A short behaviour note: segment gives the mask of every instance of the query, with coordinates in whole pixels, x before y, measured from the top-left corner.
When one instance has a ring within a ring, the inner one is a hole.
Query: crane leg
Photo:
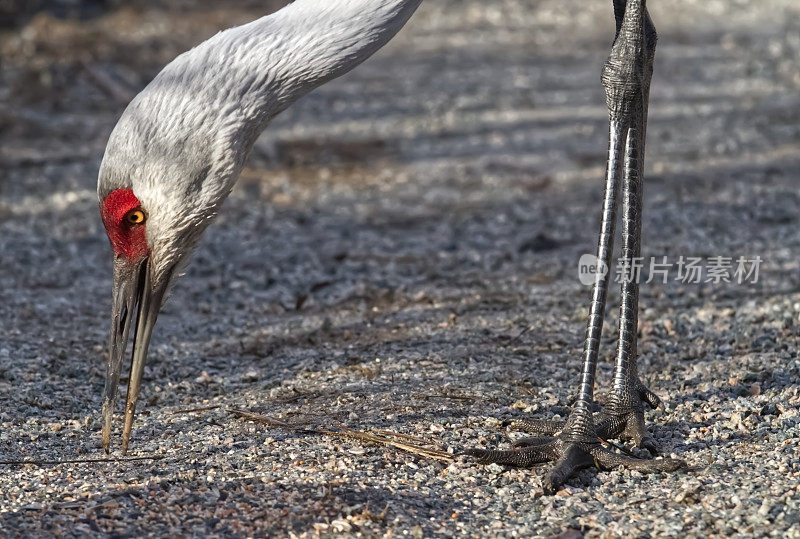
[[[555,460],[555,465],[543,482],[545,492],[554,492],[577,470],[585,467],[612,468],[620,465],[641,471],[673,471],[683,466],[682,461],[675,459],[639,459],[617,453],[604,444],[604,440],[619,437],[633,439],[636,444],[655,452],[655,445],[644,424],[644,403],[657,407],[659,400],[638,378],[636,340],[638,321],[638,265],[634,262],[641,254],[642,187],[647,111],[656,40],[656,32],[645,6],[645,0],[614,0],[617,34],[602,74],[610,120],[609,151],[604,202],[597,255],[599,267],[606,269],[596,272],[585,343],[583,369],[576,403],[565,424],[552,421],[525,421],[518,424],[521,428],[539,436],[518,441],[512,450],[471,449],[466,452],[482,463],[497,463],[524,467]],[[622,191],[623,247],[622,258],[626,272],[623,276],[620,313],[619,344],[611,395],[596,423],[592,411],[594,384],[607,291],[610,280],[614,234],[620,187]]]
[[[644,421],[644,404],[656,409],[661,400],[640,381],[637,366],[637,348],[639,277],[634,261],[641,258],[642,199],[646,130],[650,88],[657,35],[646,9],[642,4],[639,63],[626,73],[612,67],[604,70],[603,83],[606,88],[610,117],[622,117],[629,128],[623,176],[623,206],[622,255],[627,273],[622,280],[618,346],[612,390],[597,423],[598,434],[604,438],[632,439],[637,446],[646,448],[653,454],[658,453],[653,439],[646,429]],[[632,75],[635,81],[631,85],[634,95],[617,97],[611,89]],[[618,32],[628,30],[622,24],[619,6],[622,2],[615,2]],[[628,108],[615,103],[620,100],[631,104]]]

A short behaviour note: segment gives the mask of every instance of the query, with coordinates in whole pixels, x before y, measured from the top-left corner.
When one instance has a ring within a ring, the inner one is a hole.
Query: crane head
[[[137,372],[143,368],[150,338],[166,288],[165,283],[155,287],[150,259],[151,251],[147,239],[147,211],[131,189],[117,189],[106,195],[101,204],[101,214],[114,254],[112,314],[109,356],[107,358],[107,374],[103,405],[104,425],[102,435],[104,451],[109,452],[111,430],[115,399],[132,319],[136,318],[136,327],[126,409],[126,425],[123,436],[123,453],[127,450],[130,431],[128,415],[133,418],[141,377]]]
[[[115,401],[130,331],[135,326],[121,450],[126,454],[151,335],[168,290],[220,205],[227,196],[238,168],[233,153],[224,151],[225,145],[211,138],[213,132],[194,123],[176,107],[171,114],[142,114],[143,110],[158,110],[166,100],[163,94],[145,91],[130,104],[112,133],[101,165],[98,183],[100,213],[114,254],[112,312],[103,407],[102,445],[109,452]]]

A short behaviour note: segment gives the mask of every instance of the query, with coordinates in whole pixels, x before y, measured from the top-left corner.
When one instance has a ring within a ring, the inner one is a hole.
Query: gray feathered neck
[[[352,69],[384,45],[403,26],[422,0],[298,0],[283,9],[246,25],[226,30],[176,58],[129,104],[110,137],[100,172],[97,192],[101,200],[114,189],[131,187],[149,213],[147,236],[153,251],[160,250],[158,264],[165,266],[191,248],[233,186],[254,142],[270,119],[315,87]]]

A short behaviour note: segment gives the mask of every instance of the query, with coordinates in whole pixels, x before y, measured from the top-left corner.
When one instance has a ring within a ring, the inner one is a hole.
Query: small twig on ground
[[[623,446],[617,444],[605,439],[599,438],[601,443],[615,448],[624,454],[635,458],[639,458],[633,452]]]
[[[431,459],[443,461],[450,461],[454,460],[454,455],[437,449],[431,449],[413,444],[397,441],[385,435],[382,436],[370,433],[344,428],[342,432],[330,431],[324,431],[325,434],[351,438],[396,448]],[[395,437],[398,433],[392,433]]]
[[[211,406],[199,407],[187,409],[183,409],[169,412],[166,413],[166,415],[176,415],[192,413],[211,410],[221,408],[221,405],[213,405]]]
[[[307,392],[303,392],[299,391],[295,388],[291,389],[294,393],[293,395],[284,397],[279,397],[272,399],[275,402],[286,404],[292,403],[304,398],[314,399],[324,394],[320,391],[314,390]]]
[[[538,393],[534,390],[524,386],[520,385],[516,385],[513,387],[515,387],[523,393],[529,396],[538,396]]]
[[[434,445],[430,442],[420,437],[402,433],[398,433],[381,429],[374,429],[374,432],[380,435],[391,436],[398,438],[416,442],[425,445]]]
[[[381,513],[377,514],[372,513],[369,507],[369,503],[367,503],[365,508],[359,516],[365,520],[369,520],[375,522],[381,523],[385,522],[385,518],[389,508],[389,503],[387,502],[384,508]]]
[[[348,438],[390,447],[428,458],[441,461],[454,461],[454,456],[448,452],[437,449],[400,441],[402,439],[419,441],[428,446],[433,446],[434,444],[412,436],[384,430],[377,430],[373,433],[358,431],[342,426],[338,427],[340,431],[312,428],[289,423],[272,417],[243,410],[230,408],[229,410],[232,414],[271,426],[276,426],[300,433],[309,433]]]
[[[298,423],[290,423],[265,415],[234,408],[229,408],[228,411],[233,414],[250,420],[270,426],[275,426],[298,432],[304,432],[319,433],[322,432],[315,429],[309,429]]]
[[[529,325],[524,328],[514,337],[509,341],[509,344],[515,344],[520,341],[520,339],[534,327]]]

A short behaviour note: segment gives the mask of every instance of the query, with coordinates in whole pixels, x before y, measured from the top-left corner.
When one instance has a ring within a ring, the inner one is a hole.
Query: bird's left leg
[[[650,87],[657,35],[646,8],[641,13],[641,27],[636,30],[621,23],[620,32],[639,31],[639,48],[634,54],[636,61],[632,66],[632,73],[621,73],[617,70],[607,70],[603,76],[627,78],[634,74],[636,97],[620,100],[629,106],[617,113],[630,119],[630,124],[623,177],[622,256],[622,276],[618,347],[612,390],[596,423],[597,434],[605,439],[620,438],[633,440],[637,446],[646,448],[654,455],[657,451],[653,438],[646,429],[644,419],[645,404],[655,409],[660,403],[660,399],[642,383],[638,375],[637,362],[637,332],[638,328],[639,272],[641,260],[642,198],[646,129]],[[624,66],[631,64],[625,59],[619,59],[619,65]],[[618,20],[622,18],[617,10]],[[613,52],[611,62],[615,61]]]

